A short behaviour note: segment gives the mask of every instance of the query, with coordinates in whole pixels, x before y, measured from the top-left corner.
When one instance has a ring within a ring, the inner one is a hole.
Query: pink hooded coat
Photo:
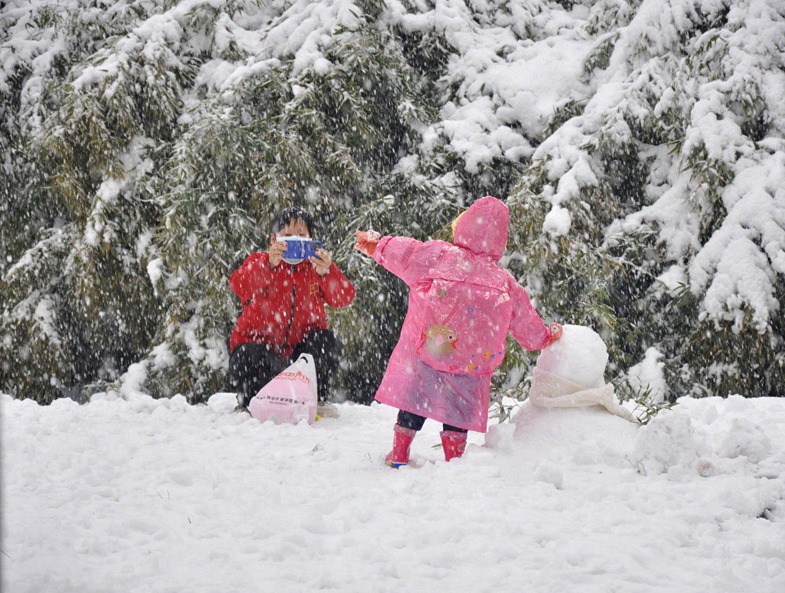
[[[540,350],[550,342],[549,331],[533,307],[525,290],[510,273],[498,264],[507,244],[509,209],[498,199],[488,196],[478,200],[458,218],[454,231],[454,244],[435,240],[424,243],[411,238],[385,236],[378,243],[374,255],[375,261],[406,282],[410,290],[408,309],[399,340],[392,354],[382,382],[375,396],[377,401],[453,426],[480,432],[486,432],[492,371],[503,361],[506,336],[508,332],[527,350]]]

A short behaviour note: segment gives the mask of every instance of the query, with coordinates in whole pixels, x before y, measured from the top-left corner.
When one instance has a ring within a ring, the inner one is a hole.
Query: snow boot
[[[461,457],[463,454],[466,446],[467,438],[467,432],[449,431],[445,430],[440,432],[441,439],[444,452],[445,460],[449,462],[451,459]]]
[[[416,431],[402,426],[396,423],[394,427],[394,437],[392,450],[385,458],[385,462],[388,466],[396,469],[409,463],[409,454],[411,444],[416,434]]]
[[[246,413],[250,414],[247,406],[249,402],[244,394],[240,393],[236,393],[237,404],[233,411],[236,413]]]

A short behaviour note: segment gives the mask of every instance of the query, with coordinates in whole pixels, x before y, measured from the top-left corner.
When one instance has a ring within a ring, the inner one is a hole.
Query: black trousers
[[[400,410],[397,419],[397,423],[405,428],[417,431],[421,430],[425,422],[426,418],[413,413],[402,410]],[[468,432],[466,429],[460,428],[445,424],[443,424],[443,431]]]
[[[262,387],[292,363],[304,352],[313,356],[317,375],[318,399],[322,403],[329,398],[329,384],[334,371],[338,366],[343,346],[331,330],[315,330],[306,336],[295,348],[291,356],[287,358],[281,356],[276,352],[276,348],[268,345],[251,343],[241,345],[235,348],[230,357],[228,378],[229,388],[240,395],[241,403],[246,406]]]

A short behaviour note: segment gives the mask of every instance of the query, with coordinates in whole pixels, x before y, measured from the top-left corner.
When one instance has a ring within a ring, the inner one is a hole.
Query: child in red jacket
[[[243,310],[235,325],[230,342],[229,384],[238,394],[239,403],[245,407],[261,388],[303,353],[312,354],[316,365],[319,402],[328,400],[330,378],[340,359],[342,345],[327,325],[325,305],[338,308],[347,306],[354,300],[355,288],[332,261],[329,252],[321,248],[308,260],[286,262],[283,257],[287,244],[277,239],[283,237],[312,238],[313,220],[309,213],[299,208],[287,208],[274,217],[269,249],[250,254],[228,279],[231,289],[241,300]]]

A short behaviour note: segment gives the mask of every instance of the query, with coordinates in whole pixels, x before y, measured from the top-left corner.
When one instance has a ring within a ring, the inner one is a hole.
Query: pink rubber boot
[[[392,451],[386,456],[385,461],[388,466],[396,469],[409,463],[409,453],[411,444],[417,432],[413,430],[397,424],[394,427],[394,438]]]
[[[466,447],[467,437],[467,432],[447,431],[441,431],[440,434],[444,452],[445,460],[449,462],[452,458],[458,458],[462,456]]]

